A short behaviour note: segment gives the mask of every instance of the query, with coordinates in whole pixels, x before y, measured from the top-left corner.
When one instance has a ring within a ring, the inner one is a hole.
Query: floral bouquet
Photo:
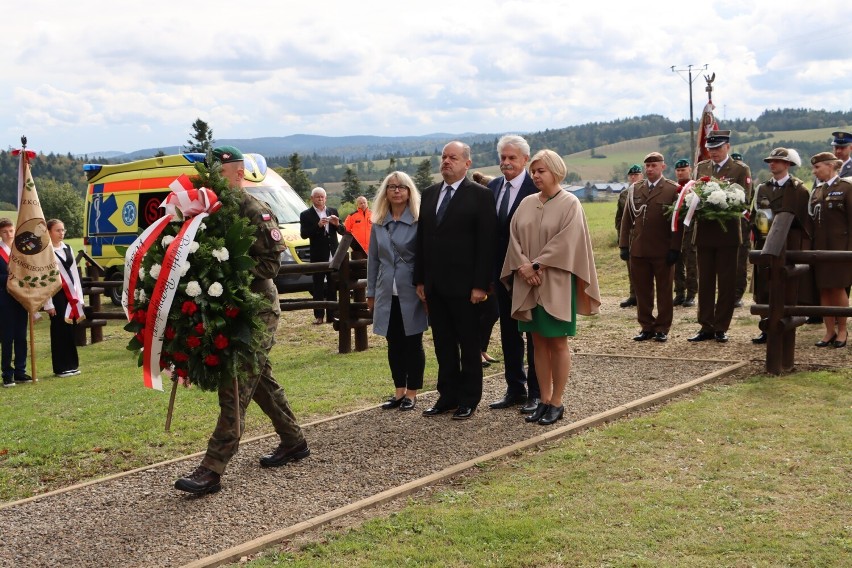
[[[694,218],[717,221],[726,232],[726,222],[742,218],[746,208],[746,193],[740,185],[726,180],[706,176],[699,179],[688,182],[681,191],[674,205],[667,207],[667,212],[672,218],[672,230],[676,232],[681,215],[683,215],[683,224],[689,226]]]
[[[205,390],[215,390],[242,377],[257,364],[254,353],[259,347],[267,328],[257,315],[265,299],[251,291],[253,259],[247,254],[255,239],[255,229],[240,213],[241,190],[231,189],[227,181],[220,176],[218,163],[209,169],[197,163],[198,177],[181,176],[171,185],[172,191],[162,205],[167,213],[142,233],[126,253],[123,302],[128,319],[125,329],[133,334],[126,348],[138,354],[146,386],[162,390],[161,374],[165,372],[170,379],[185,384],[195,384]]]

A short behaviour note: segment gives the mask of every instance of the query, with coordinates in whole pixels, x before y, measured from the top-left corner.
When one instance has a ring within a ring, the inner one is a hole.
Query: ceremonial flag
[[[23,148],[12,153],[20,157],[18,187],[18,214],[16,231],[9,262],[9,273],[6,290],[32,315],[42,309],[44,305],[61,287],[61,280],[48,230],[35,185],[31,173],[30,162],[36,154]]]
[[[710,158],[709,153],[705,146],[706,139],[710,132],[719,128],[713,112],[715,107],[710,99],[704,108],[699,126],[699,138],[697,148],[697,153],[694,164]]]

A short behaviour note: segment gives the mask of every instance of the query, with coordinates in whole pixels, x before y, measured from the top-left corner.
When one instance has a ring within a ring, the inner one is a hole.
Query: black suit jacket
[[[499,281],[499,277],[501,272],[510,238],[510,230],[511,220],[519,204],[526,197],[540,192],[533,182],[529,173],[525,173],[523,182],[516,198],[510,205],[507,220],[505,224],[501,224],[498,219],[496,223],[496,234],[495,253],[494,272],[495,282]],[[505,176],[500,176],[488,183],[488,188],[491,189],[495,202],[495,212],[498,205],[497,201],[500,195],[500,191],[505,184]]]
[[[338,246],[338,234],[345,234],[345,229],[341,221],[337,228],[329,223],[327,234],[324,228],[319,226],[319,216],[314,207],[311,207],[300,213],[300,237],[310,239],[310,262],[328,262],[330,255],[334,254]],[[327,206],[326,211],[327,216],[339,215],[336,209]]]
[[[443,182],[431,186],[425,189],[422,196],[418,225],[414,274],[414,284],[424,284],[427,295],[433,291],[442,295],[468,298],[473,288],[487,290],[492,279],[495,239],[496,213],[493,195],[486,187],[464,178],[450,201],[442,222],[438,225],[436,212]]]

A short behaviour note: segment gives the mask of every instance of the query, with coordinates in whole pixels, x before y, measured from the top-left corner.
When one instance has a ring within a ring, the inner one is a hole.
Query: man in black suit
[[[472,416],[481,398],[483,381],[478,328],[479,312],[476,305],[485,300],[493,277],[494,241],[496,218],[492,193],[485,187],[467,179],[466,174],[471,164],[470,146],[454,140],[443,148],[441,160],[442,182],[426,188],[422,196],[418,226],[414,272],[414,280],[419,298],[427,303],[439,369],[437,387],[440,396],[434,405],[423,412],[424,416],[434,416],[456,409],[452,419],[463,420]]]
[[[518,329],[518,322],[511,317],[512,296],[510,292],[500,283],[499,279],[510,238],[510,223],[517,207],[524,198],[539,192],[524,168],[530,157],[530,147],[525,139],[517,135],[504,135],[496,144],[502,175],[487,183],[494,196],[497,215],[495,257],[493,276],[499,309],[501,342],[505,365],[506,392],[503,397],[489,405],[492,409],[500,409],[526,403],[521,409],[522,413],[533,413],[541,399],[535,372],[532,340],[528,335],[526,344],[529,373],[524,372],[524,336]]]
[[[337,250],[338,246],[338,234],[344,234],[345,230],[339,219],[337,210],[326,206],[326,191],[320,187],[315,187],[311,193],[311,199],[313,206],[300,213],[300,233],[302,238],[310,239],[310,262],[328,262]],[[336,291],[331,282],[331,272],[313,274],[313,286],[312,295],[314,300],[319,301],[323,300],[336,301]],[[314,309],[315,324],[323,324],[324,309]],[[329,309],[326,321],[332,322],[333,318],[333,312]]]

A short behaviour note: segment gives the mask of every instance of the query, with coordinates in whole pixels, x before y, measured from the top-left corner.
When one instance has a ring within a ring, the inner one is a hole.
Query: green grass
[[[803,373],[782,378],[759,377],[734,386],[717,386],[643,417],[627,420],[562,441],[551,448],[480,468],[476,476],[441,487],[435,494],[411,499],[401,511],[381,516],[347,532],[325,532],[319,540],[300,549],[266,554],[248,566],[572,566],[845,566],[852,551],[850,484],[852,480],[852,392],[849,388],[852,372],[840,373]]]

